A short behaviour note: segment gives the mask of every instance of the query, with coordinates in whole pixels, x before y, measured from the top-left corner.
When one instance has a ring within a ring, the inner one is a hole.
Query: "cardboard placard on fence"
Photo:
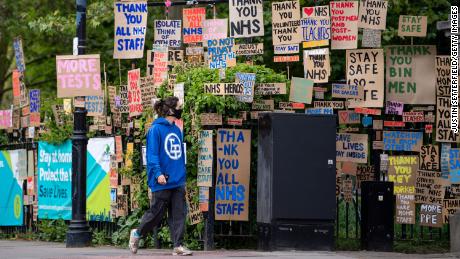
[[[203,33],[202,29],[203,25],[202,24],[205,19],[206,12],[206,8],[183,8],[183,43],[197,43],[203,41]]]
[[[355,85],[341,84],[332,84],[332,97],[335,98],[356,99],[363,99],[364,97],[364,91],[362,86]]]
[[[274,53],[275,55],[292,54],[297,54],[301,51],[300,50],[299,44],[292,44],[288,45],[275,45],[274,48]]]
[[[440,228],[443,226],[442,217],[442,205],[436,204],[421,204],[420,208],[419,223],[420,226],[425,226],[429,227]]]
[[[385,30],[386,26],[386,21],[388,2],[381,0],[362,0],[360,3],[359,15],[360,19],[358,26],[360,28],[372,29],[377,30]]]
[[[234,38],[227,38],[223,39],[213,40],[208,40],[208,52],[209,69],[219,69],[223,68],[232,67],[236,65],[236,56],[234,52]]]
[[[380,30],[364,29],[363,28],[362,43],[362,47],[365,48],[381,48],[381,32]]]
[[[135,2],[114,2],[114,15],[115,19],[114,34],[114,50],[113,59],[134,59],[143,57],[145,41],[145,35],[147,31],[147,19],[148,9],[146,1],[139,1]]]
[[[13,127],[13,122],[12,124],[13,118],[13,112],[10,108],[9,110],[0,110],[0,129],[7,129]]]
[[[258,95],[271,95],[286,94],[286,83],[260,83],[255,85],[255,94]]]
[[[349,108],[362,107],[383,107],[384,97],[384,54],[382,49],[361,49],[357,50],[346,50],[347,72],[347,84],[352,85],[357,85],[363,87],[364,91],[364,100],[350,100]]]
[[[215,192],[215,220],[248,221],[250,172],[251,150],[251,130],[225,129],[219,129],[217,133],[217,166]],[[233,194],[228,193],[231,189]],[[234,198],[237,194],[237,199]]]
[[[81,96],[102,96],[103,92],[101,87],[100,64],[100,54],[95,55],[62,56],[56,56],[57,89],[57,98]]]
[[[274,109],[274,100],[255,100],[252,104],[252,110],[267,111],[273,111]]]
[[[213,187],[212,186],[213,160],[213,130],[203,130],[199,132],[198,142],[199,146],[198,152],[197,181],[197,186]]]
[[[423,132],[403,131],[383,131],[383,146],[384,144],[383,150],[404,151],[412,151],[419,152],[423,142]]]
[[[431,204],[442,204],[442,200],[444,199],[445,189],[448,183],[448,180],[443,178],[441,172],[432,171],[418,170],[417,175],[415,188],[416,194],[415,201],[416,203]]]
[[[181,20],[154,20],[154,44],[166,45],[169,47],[181,47]]]
[[[329,81],[330,69],[330,58],[328,49],[316,49],[314,50],[304,50],[304,68],[305,78],[313,80],[316,83],[326,83]]]
[[[207,212],[209,209],[209,188],[207,187],[199,187],[199,203],[200,211],[203,212]]]
[[[298,55],[292,55],[288,56],[274,56],[273,58],[273,62],[277,63],[288,62],[298,62],[300,60],[300,56]]]
[[[418,16],[400,15],[399,18],[398,32],[398,36],[423,37],[426,37],[427,31],[427,16]]]
[[[115,144],[116,156],[116,160],[119,164],[120,163],[123,161],[123,155],[122,140],[121,136],[117,135],[116,137],[115,135]]]
[[[235,55],[238,56],[243,56],[262,55],[264,52],[264,48],[263,43],[258,43],[254,44],[236,44],[234,48]]]
[[[424,112],[403,112],[403,122],[408,122],[417,123],[424,122],[425,120],[424,116]]]
[[[419,167],[421,170],[438,171],[440,170],[439,150],[439,146],[437,145],[422,145],[421,148],[419,156],[420,156],[420,161],[419,159],[420,164]]]
[[[460,148],[451,148],[449,151],[449,175],[450,183],[455,184],[460,184]]]
[[[353,181],[350,179],[346,179],[344,180],[343,181],[342,190],[343,194],[343,198],[346,204],[347,203],[351,203],[353,200]]]
[[[204,46],[207,46],[208,42],[208,40],[221,39],[227,38],[228,32],[227,33],[228,23],[228,19],[207,19],[203,21],[203,42]]]
[[[292,77],[291,79],[291,83],[289,101],[301,103],[311,104],[312,101],[313,87],[314,82],[312,80],[304,79],[305,78]]]
[[[356,179],[357,185],[356,183],[357,189],[361,189],[361,185],[363,181],[374,181],[375,179],[375,173],[374,166],[370,165],[359,165],[357,166],[356,175]]]
[[[415,190],[416,174],[418,166],[418,156],[409,155],[411,156],[398,155],[400,156],[389,156],[389,162],[388,177],[389,181],[394,182],[394,194],[411,195],[415,195]]]
[[[141,77],[140,80],[140,86],[142,105],[143,109],[152,108],[153,108],[152,99],[156,97],[155,92],[156,89],[153,84],[154,80],[152,76],[147,76],[145,77]]]
[[[436,94],[439,98],[439,96],[443,96],[450,97],[451,95],[451,91],[450,87],[451,83],[451,61],[450,56],[436,56],[435,66],[436,84]]]
[[[331,49],[357,49],[358,29],[358,9],[359,1],[330,1],[331,21],[331,30],[332,34]]]
[[[104,97],[102,96],[85,96],[85,108],[88,112],[87,116],[93,117],[96,116],[104,115]]]
[[[455,214],[458,209],[459,211],[460,207],[460,199],[444,199],[443,202],[443,223],[445,224],[449,224],[449,217]]]
[[[133,117],[141,115],[143,111],[141,95],[140,84],[140,69],[136,69],[128,71],[128,97],[129,117]]]
[[[435,67],[436,46],[430,45],[403,45],[399,46],[390,46],[386,47],[386,99],[392,101],[399,101],[408,104],[435,104],[435,92],[436,79],[434,67]]]
[[[157,87],[161,85],[168,77],[168,48],[166,47],[160,47],[153,51],[154,52],[153,69],[153,82],[155,87]]]
[[[209,93],[215,95],[244,95],[244,87],[243,83],[205,83],[204,86],[204,91],[205,93]]]
[[[16,67],[19,72],[24,73],[24,72],[26,69],[24,54],[23,49],[22,38],[20,37],[15,37],[13,41],[13,46],[15,57],[16,63]]]
[[[30,89],[29,92],[29,108],[31,113],[40,112],[40,89]]]
[[[405,195],[399,194],[397,195],[396,196],[396,211],[395,220],[397,224],[415,224],[416,207],[415,204],[415,196],[413,195]]]
[[[385,114],[394,115],[403,115],[404,103],[395,101],[386,101],[385,112]]]
[[[119,92],[120,101],[119,112],[122,113],[129,113],[129,109],[128,92],[128,86],[126,85],[122,85],[121,87],[120,85]]]
[[[338,133],[336,135],[336,160],[339,161],[361,163],[367,163],[368,153],[368,134]]]
[[[197,190],[195,188],[191,188],[187,187],[186,190],[186,197],[187,207],[188,211],[187,216],[190,224],[193,225],[197,224],[203,221],[203,215],[197,202],[194,201],[194,196],[195,198],[198,194]]]
[[[359,124],[361,121],[360,114],[353,112],[355,111],[346,110],[344,111],[338,111],[338,115],[339,123],[340,125],[345,124]]]
[[[254,73],[244,73],[238,72],[236,73],[235,74],[235,83],[242,83],[244,88],[244,92],[242,96],[237,96],[235,97],[237,101],[249,103],[253,102],[254,94],[254,87],[256,78],[256,74]]]
[[[459,143],[460,141],[459,133],[454,133],[451,129],[451,102],[450,97],[437,97],[436,106],[436,142],[448,142]]]
[[[254,1],[229,1],[229,5],[230,37],[237,38],[243,38],[259,36],[264,36],[263,8],[263,0],[256,0]]]
[[[329,45],[329,41],[331,37],[331,22],[329,16],[322,17],[318,16],[313,17],[308,17],[301,19],[300,24],[302,31],[302,40],[306,43],[308,47],[315,46],[322,46]]]
[[[340,109],[344,109],[344,102],[342,101],[314,101],[314,107],[317,108],[325,108]]]
[[[300,4],[298,0],[293,1],[272,2],[272,35],[273,45],[299,44],[302,40],[302,37],[300,25]]]
[[[218,125],[216,126],[222,125],[222,116],[221,114],[213,113],[203,113],[201,114],[200,115],[200,121],[202,126],[213,126]]]

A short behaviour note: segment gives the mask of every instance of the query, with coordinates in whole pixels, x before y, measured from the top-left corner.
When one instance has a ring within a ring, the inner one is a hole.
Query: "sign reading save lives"
[[[244,95],[244,84],[242,83],[207,83],[205,84],[204,85],[204,89],[205,93],[209,93],[215,95]]]
[[[367,163],[368,141],[368,135],[366,134],[336,133],[336,160],[339,161],[350,162],[363,163]]]
[[[225,129],[219,129],[217,135],[217,170],[215,192],[215,220],[248,221],[250,169],[251,130]]]
[[[103,95],[101,86],[100,67],[100,57],[98,53],[97,55],[61,56],[56,56],[57,89],[57,98],[80,96],[99,96]]]
[[[197,186],[204,186],[211,187],[212,185],[213,156],[213,130],[204,130],[200,131],[198,143],[199,143],[198,157],[197,176]]]

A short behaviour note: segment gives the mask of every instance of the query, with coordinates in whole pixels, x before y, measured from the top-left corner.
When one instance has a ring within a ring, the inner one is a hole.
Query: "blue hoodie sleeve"
[[[151,178],[153,175],[154,179],[156,179],[162,174],[160,164],[160,139],[161,137],[159,133],[158,127],[153,126],[149,131],[147,138],[147,160],[148,178]]]

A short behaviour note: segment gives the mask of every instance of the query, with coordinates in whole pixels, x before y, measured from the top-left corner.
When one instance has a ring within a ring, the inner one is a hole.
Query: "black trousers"
[[[170,229],[171,239],[174,243],[174,247],[182,246],[185,227],[186,208],[185,193],[185,187],[178,187],[178,188],[152,192],[152,199],[150,207],[144,214],[138,227],[138,232],[143,238],[148,233],[152,231],[154,227],[158,226],[162,219],[167,207],[168,209],[168,222]]]

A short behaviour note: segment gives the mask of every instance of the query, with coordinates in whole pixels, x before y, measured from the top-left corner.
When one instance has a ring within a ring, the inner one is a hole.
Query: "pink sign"
[[[4,129],[11,128],[12,126],[12,110],[0,110],[0,129]]]
[[[98,53],[97,55],[62,56],[56,56],[57,87],[57,96],[60,98],[64,97],[87,96],[102,96],[103,94],[101,86],[100,63],[100,57]]]
[[[129,116],[132,117],[136,116],[141,115],[143,111],[141,95],[140,84],[140,69],[136,69],[128,71],[128,98]]]

